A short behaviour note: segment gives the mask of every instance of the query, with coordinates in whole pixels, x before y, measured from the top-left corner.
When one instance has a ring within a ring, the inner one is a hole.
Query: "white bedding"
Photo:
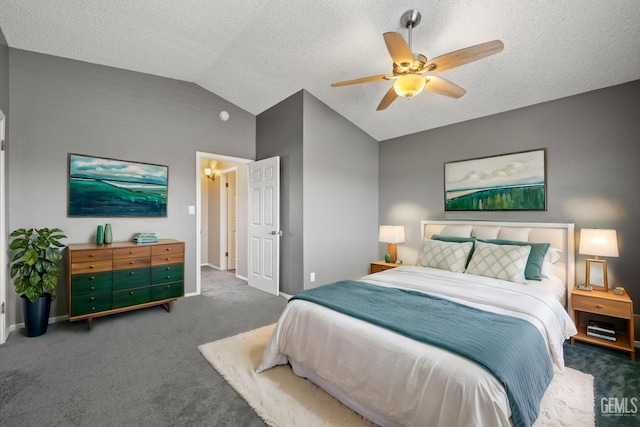
[[[380,425],[435,426],[493,426],[510,425],[510,409],[504,388],[488,371],[465,358],[306,301],[294,300],[287,305],[268,345],[258,372],[290,361],[297,372],[330,386],[330,392],[346,404]],[[385,286],[393,286],[418,290],[490,311],[523,318],[537,327],[546,341],[551,359],[562,369],[563,365],[562,342],[576,332],[573,323],[561,305],[551,293],[532,287],[489,278],[420,267],[400,267],[363,277],[364,282]]]

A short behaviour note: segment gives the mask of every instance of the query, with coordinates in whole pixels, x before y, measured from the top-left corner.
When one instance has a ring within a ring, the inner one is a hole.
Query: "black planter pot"
[[[51,294],[45,292],[41,297],[33,303],[24,294],[21,295],[23,312],[25,327],[25,333],[27,337],[36,337],[44,334],[47,330],[51,304]]]

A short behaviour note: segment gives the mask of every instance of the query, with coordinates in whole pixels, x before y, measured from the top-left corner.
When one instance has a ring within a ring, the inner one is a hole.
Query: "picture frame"
[[[137,162],[79,154],[69,153],[68,158],[68,217],[167,217],[168,181],[168,166],[149,163]]]
[[[471,159],[444,163],[444,199],[445,211],[546,211],[546,149],[541,149]]]

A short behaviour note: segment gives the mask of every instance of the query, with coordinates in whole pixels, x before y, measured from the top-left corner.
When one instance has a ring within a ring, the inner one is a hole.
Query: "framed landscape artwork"
[[[474,159],[450,162],[444,164],[445,199],[445,211],[463,211],[546,210],[546,168],[545,149]]]
[[[134,162],[76,154],[69,154],[68,216],[97,217],[121,217],[130,216],[167,217],[168,171],[168,166]]]

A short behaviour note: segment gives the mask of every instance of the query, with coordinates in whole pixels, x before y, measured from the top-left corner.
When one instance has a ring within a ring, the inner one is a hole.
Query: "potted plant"
[[[9,235],[14,239],[10,242],[10,249],[15,252],[11,262],[11,276],[14,280],[15,291],[21,295],[26,335],[32,337],[44,334],[47,329],[51,303],[55,298],[55,290],[61,271],[59,263],[62,258],[61,250],[64,246],[59,240],[66,237],[60,229],[56,228],[27,229],[21,228],[14,231]]]

